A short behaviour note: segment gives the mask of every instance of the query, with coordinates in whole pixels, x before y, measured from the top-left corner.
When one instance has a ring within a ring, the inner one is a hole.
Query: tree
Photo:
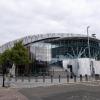
[[[0,72],[2,72],[2,68],[1,59],[1,52],[0,54]]]
[[[11,50],[7,49],[9,50],[5,50],[1,55],[0,53],[0,62],[3,76],[3,82],[2,86],[5,87],[5,74],[9,73],[9,68],[13,67],[12,66],[10,62],[11,54]]]
[[[23,65],[24,63],[24,65],[30,63],[28,49],[24,47],[23,43],[21,42],[23,41],[18,41],[20,42],[15,43],[14,47],[10,49],[5,50],[1,55],[0,53],[0,64],[2,65],[3,79],[3,88],[5,86],[4,82],[5,84],[4,79],[5,81],[4,77],[6,73],[7,75],[7,72],[8,74],[7,69],[11,68],[12,64],[9,62],[13,62],[15,65],[19,65],[19,64]]]
[[[18,41],[20,42],[15,43],[14,47],[11,49],[11,60],[16,64],[26,64],[30,63],[28,50],[29,49],[25,48],[22,42],[23,41]]]
[[[23,43],[22,43],[22,41],[20,41],[14,44],[14,46],[11,51],[12,53],[11,53],[11,59],[14,63],[16,66],[17,69],[18,67],[20,68],[23,69],[22,72],[20,74],[22,74],[25,73],[28,74],[28,72],[30,68],[29,63],[31,62],[29,58],[29,52],[28,52],[28,49],[24,47]],[[24,68],[24,69],[23,68]]]
[[[8,49],[6,50],[1,54],[0,55],[0,64],[4,64],[6,61],[11,59],[11,51],[12,50]]]
[[[15,43],[13,48],[5,50],[1,55],[0,53],[0,61],[1,65],[6,64],[4,63],[8,61],[8,60],[13,62],[15,65],[28,65],[30,62],[28,49],[24,47],[23,43],[21,42],[23,41],[18,41],[20,42]],[[27,66],[27,67],[28,67],[29,66]]]
[[[1,52],[0,54],[0,66],[1,64]]]

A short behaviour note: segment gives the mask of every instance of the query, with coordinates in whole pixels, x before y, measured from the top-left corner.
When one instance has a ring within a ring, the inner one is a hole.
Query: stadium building
[[[35,65],[31,65],[32,67],[32,69],[33,73],[35,69],[38,69],[39,72],[46,71],[64,71],[67,73],[71,73],[78,76],[82,74],[83,75],[87,74],[88,75],[100,74],[100,40],[95,37],[87,37],[87,35],[76,34],[58,33],[51,33],[49,34],[44,34],[29,36],[13,41],[10,42],[5,44],[0,47],[0,51],[1,53],[5,51],[5,50],[10,48],[14,46],[14,42],[15,43],[20,40],[22,40],[24,45],[24,46],[28,48],[30,53],[30,57],[31,59],[35,58],[36,62]],[[88,40],[89,38],[89,42]]]

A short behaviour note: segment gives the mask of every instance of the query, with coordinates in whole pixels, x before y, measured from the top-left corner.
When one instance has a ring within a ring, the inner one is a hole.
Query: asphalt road
[[[55,86],[45,87],[29,88],[24,88],[19,90],[19,92],[26,96],[29,100],[100,100],[100,86],[90,86],[80,85],[76,84],[78,85],[67,85]]]

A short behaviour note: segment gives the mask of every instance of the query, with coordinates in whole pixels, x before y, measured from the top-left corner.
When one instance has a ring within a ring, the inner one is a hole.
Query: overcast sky
[[[97,36],[100,40],[100,0],[0,0],[0,45],[12,40],[23,37],[28,35],[37,34],[44,34],[52,32],[62,32],[71,33],[86,34],[86,28],[89,24],[90,28],[89,29],[89,34],[93,34],[93,33],[97,34]]]

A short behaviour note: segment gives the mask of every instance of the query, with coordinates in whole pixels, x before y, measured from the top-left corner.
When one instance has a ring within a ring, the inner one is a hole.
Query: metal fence
[[[8,86],[18,88],[24,88],[31,87],[46,86],[52,85],[63,84],[78,83],[85,83],[83,82],[87,83],[90,82],[94,82],[98,81],[98,83],[100,79],[100,75],[96,75],[92,77],[87,75],[83,76],[81,75],[78,77],[75,76],[77,75],[72,76],[68,75],[65,76],[67,77],[64,77],[60,75],[56,76],[56,77],[52,75],[48,76],[44,74],[45,75],[40,76],[36,75],[34,76],[28,75],[30,76],[24,76],[24,73],[22,76],[10,77],[11,78],[6,77],[5,80],[5,86]],[[2,87],[2,75],[0,78],[0,84]]]

